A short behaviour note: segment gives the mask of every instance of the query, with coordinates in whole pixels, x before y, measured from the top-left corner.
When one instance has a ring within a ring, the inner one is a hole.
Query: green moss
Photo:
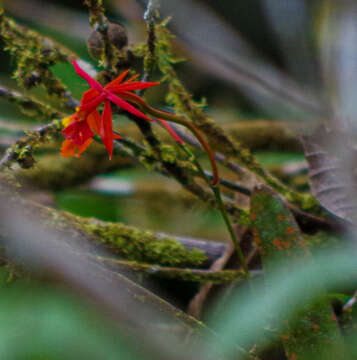
[[[22,113],[30,117],[36,117],[36,120],[43,119],[53,119],[61,116],[58,112],[50,106],[32,97],[23,94],[16,91],[12,90],[2,87],[0,87],[0,96],[6,100],[17,105]]]
[[[155,264],[175,266],[199,266],[208,259],[203,251],[197,249],[187,250],[177,240],[167,237],[158,237],[150,231],[143,231],[123,224],[102,222],[95,219],[86,219],[66,213],[65,217],[78,228],[86,234],[94,238],[97,242],[105,245],[123,258],[128,259]]]
[[[215,283],[229,283],[240,280],[245,279],[244,273],[239,271],[230,270],[226,270],[218,272],[206,273],[198,273],[194,272],[190,269],[177,270],[173,271],[165,271],[165,269],[155,268],[152,267],[145,270],[145,273],[159,277],[178,280],[183,281],[191,282],[208,283],[206,282]]]
[[[176,37],[167,29],[167,25],[170,20],[170,17],[159,23],[154,25],[154,29],[153,30],[155,38],[154,41],[154,53],[150,47],[151,43],[149,42],[138,45],[132,49],[137,56],[144,58],[144,66],[146,70],[150,73],[158,69],[164,74],[162,81],[166,81],[166,77],[165,73],[170,70],[171,64],[175,64],[184,61],[184,59],[175,56],[172,51],[172,46],[171,41]]]
[[[163,143],[160,147],[162,157],[163,161],[170,163],[175,163],[178,158],[179,158],[179,154],[177,149],[175,146],[164,144]]]
[[[0,36],[5,44],[5,48],[16,59],[16,68],[14,77],[22,87],[29,89],[41,85],[45,87],[49,95],[54,95],[65,103],[67,103],[69,94],[66,88],[62,82],[54,76],[50,68],[58,62],[67,62],[74,54],[63,46],[55,42],[51,39],[43,36],[18,24],[10,18],[4,15],[3,9],[0,9]]]
[[[251,201],[251,218],[255,235],[255,240],[262,255],[266,260],[265,267],[270,266],[267,262],[272,262],[273,266],[276,260],[286,261],[288,265],[292,257],[296,258],[300,257],[304,258],[309,251],[307,243],[303,239],[300,231],[294,219],[289,210],[277,195],[265,187],[262,187],[254,191]]]
[[[21,167],[27,169],[33,167],[35,161],[33,157],[33,151],[38,147],[44,142],[50,140],[54,134],[57,134],[62,127],[61,120],[55,120],[41,128],[39,131],[27,132],[26,133],[27,136],[20,139],[12,146],[8,149],[3,161],[2,166],[9,166],[13,161],[17,161]]]
[[[205,114],[203,108],[207,104],[204,102],[198,102],[194,101],[192,95],[187,91],[175,72],[173,66],[178,60],[173,53],[171,42],[174,37],[167,28],[167,19],[161,23],[155,25],[155,54],[151,52],[148,44],[143,45],[135,49],[138,55],[144,57],[144,63],[148,71],[154,68],[158,68],[163,75],[162,82],[168,82],[169,90],[167,97],[167,102],[172,105],[176,113],[182,114],[189,120],[194,123],[201,132],[206,135],[211,148],[224,154],[228,160],[233,157],[238,163],[251,171],[264,181],[268,185],[272,187],[281,194],[289,201],[297,205],[305,210],[309,210],[316,213],[320,213],[320,208],[317,202],[311,195],[298,193],[288,188],[264,169],[262,167],[249,150],[226,134],[221,127]]]
[[[97,23],[101,21],[101,19],[104,15],[104,9],[102,0],[85,0],[84,3],[89,9],[90,17],[90,22],[91,26],[93,26]]]

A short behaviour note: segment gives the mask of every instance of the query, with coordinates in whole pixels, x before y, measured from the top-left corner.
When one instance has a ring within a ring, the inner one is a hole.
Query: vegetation
[[[147,0],[138,2],[83,0],[83,4],[66,8],[56,5],[46,13],[46,21],[26,22],[22,3],[17,7],[6,1],[0,11],[1,58],[9,66],[6,74],[1,73],[0,168],[0,359],[8,359],[229,359],[356,359],[356,224],[355,139],[353,93],[355,70],[348,60],[357,55],[351,40],[357,33],[356,21],[349,16],[356,10],[353,2],[318,1],[315,8],[302,0],[291,0],[290,8],[269,0],[262,1],[265,15],[282,43],[281,67],[295,79],[265,62],[229,27],[199,2]],[[56,33],[47,21],[60,11],[75,14],[73,22]],[[86,39],[68,40],[77,23]],[[318,48],[322,51],[319,60],[307,56]],[[36,1],[30,0],[35,12],[45,14]],[[239,97],[232,96],[232,85],[239,88]],[[328,83],[331,91],[322,93]],[[331,53],[339,55],[330,62]]]

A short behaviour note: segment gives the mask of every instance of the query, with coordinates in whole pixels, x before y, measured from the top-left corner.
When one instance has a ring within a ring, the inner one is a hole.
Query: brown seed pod
[[[105,49],[105,42],[103,38],[103,36],[99,31],[95,30],[93,30],[90,35],[88,39],[87,44],[88,50],[91,56],[96,59],[100,59],[104,53]]]
[[[110,23],[107,32],[108,39],[112,45],[113,44],[118,50],[120,50],[128,44],[128,39],[126,29],[121,25],[117,23]]]

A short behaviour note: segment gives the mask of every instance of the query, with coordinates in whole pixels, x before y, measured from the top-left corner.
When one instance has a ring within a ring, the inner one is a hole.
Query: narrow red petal
[[[72,65],[74,66],[76,74],[84,79],[92,89],[96,90],[99,92],[101,92],[103,90],[103,86],[97,81],[93,78],[86,72],[82,69],[80,68],[75,59],[72,59]]]
[[[87,103],[100,94],[95,90],[91,88],[89,89],[83,93],[80,103],[81,105]]]
[[[159,85],[159,83],[155,82],[132,82],[128,83],[126,82],[118,86],[111,87],[109,90],[112,92],[130,91],[148,88],[157,85]]]
[[[184,142],[180,137],[173,129],[168,123],[168,122],[163,119],[158,118],[157,120],[161,123],[170,134],[175,140],[176,141],[181,144],[184,144]]]
[[[83,145],[79,146],[78,145],[77,152],[75,155],[77,157],[79,157],[88,147],[93,141],[93,139],[91,138],[87,140]]]
[[[83,145],[88,139],[93,137],[94,135],[93,131],[91,129],[86,121],[82,120],[83,121],[76,121],[67,126],[66,128],[62,130],[62,133],[66,135],[65,136],[67,140],[72,140],[74,144],[78,145],[79,146]]]
[[[109,159],[111,159],[113,151],[113,141],[114,137],[112,123],[112,116],[111,105],[109,101],[105,101],[104,109],[102,115],[102,119],[100,133],[103,142],[107,150],[109,157]]]
[[[129,70],[125,70],[127,71],[122,72],[119,76],[110,82],[104,87],[107,89],[116,86],[117,86],[122,83],[122,82],[126,76],[128,74]]]
[[[120,92],[120,98],[121,98],[128,101],[132,102],[137,105],[141,105],[139,104],[145,105],[145,100],[144,100],[138,95],[134,93],[127,91],[122,91],[124,92]]]
[[[149,118],[144,114],[127,102],[121,99],[117,96],[110,92],[110,94],[108,91],[107,98],[108,99],[117,105],[121,108],[136,116],[149,121],[153,121],[153,120]]]
[[[88,139],[85,143],[80,146],[76,145],[72,140],[64,140],[61,147],[61,155],[64,157],[68,157],[72,156],[79,157],[87,148],[92,142],[93,141],[92,139]]]
[[[99,95],[93,98],[89,101],[85,103],[80,105],[79,110],[82,111],[86,111],[84,112],[89,113],[91,112],[95,109],[104,101],[105,97],[104,93]]]
[[[72,140],[67,140],[67,139],[62,142],[61,151],[61,155],[64,157],[74,156],[75,155],[75,151],[77,147],[73,142]]]
[[[135,74],[137,75],[134,75],[128,79],[127,78],[126,82],[130,82],[138,78],[139,76],[139,74]]]

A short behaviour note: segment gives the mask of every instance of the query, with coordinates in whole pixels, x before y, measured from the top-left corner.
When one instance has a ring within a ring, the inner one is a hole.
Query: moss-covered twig
[[[17,67],[14,76],[21,86],[29,89],[42,84],[50,95],[55,95],[62,101],[62,105],[72,110],[76,107],[76,103],[63,83],[52,73],[51,68],[54,65],[61,62],[68,62],[71,57],[75,56],[72,52],[60,44],[47,37],[45,37],[16,23],[15,21],[4,14],[4,10],[0,8],[0,37],[6,45],[5,49],[15,58]]]
[[[0,85],[0,97],[12,103],[16,104],[23,113],[28,116],[32,117],[36,117],[36,119],[51,119],[59,117],[60,113],[49,105],[42,102],[32,97],[23,94],[17,91],[11,90]]]
[[[130,94],[130,97],[127,98],[126,94],[122,94],[121,97],[129,101],[135,102],[142,110],[148,113],[161,119],[164,119],[170,122],[177,123],[189,129],[199,142],[205,151],[209,158],[211,165],[213,174],[213,178],[212,183],[215,185],[219,183],[219,177],[216,163],[214,155],[210,147],[204,138],[198,130],[195,125],[189,122],[184,118],[171,113],[154,108],[144,101],[141,97]]]
[[[0,162],[0,168],[5,168],[10,166],[14,162],[18,162],[24,168],[30,168],[34,165],[33,150],[37,148],[41,143],[50,139],[52,135],[57,134],[62,128],[61,120],[54,120],[54,121],[42,127],[36,131],[29,132],[27,136],[19,140],[6,151]],[[163,157],[161,161],[163,168],[152,165],[158,171],[175,175],[175,176],[183,186],[193,194],[205,202],[215,203],[214,197],[193,181],[189,175],[189,172],[182,167],[177,161],[169,156],[159,155]],[[126,155],[139,157],[146,164],[150,163],[155,165],[156,158],[149,153],[145,152],[144,148],[135,146],[134,154],[126,151]],[[243,210],[232,203],[224,202],[228,212],[242,221],[248,222],[248,214]],[[155,144],[155,136],[151,131],[152,135],[147,137]],[[145,127],[150,124],[141,122],[141,126]],[[162,152],[158,141],[157,150]]]
[[[49,139],[53,135],[57,133],[62,127],[61,120],[53,120],[52,122],[41,127],[36,131],[28,132],[27,136],[19,140],[7,150],[3,156],[0,161],[0,169],[5,167],[9,167],[16,160],[22,168],[29,168],[33,166],[34,162],[33,154],[33,150],[39,146],[43,142]]]
[[[106,18],[104,14],[105,9],[104,9],[102,0],[84,0],[84,3],[88,8],[90,16],[90,24],[91,26],[95,26],[97,24],[102,24],[105,20],[106,22]]]
[[[155,156],[144,147],[128,139],[124,139],[119,142],[115,140],[115,145],[116,151],[136,160],[140,159],[142,163],[146,166],[165,175],[172,174],[167,168],[177,169],[175,173],[178,177],[180,183],[189,191],[194,195],[203,201],[214,204],[214,198],[206,191],[195,183],[192,183],[187,174],[191,173],[195,176],[199,176],[199,173],[190,167],[185,168],[185,164],[176,159],[168,160],[172,157],[168,156],[163,162],[165,166],[156,161]],[[99,168],[103,170],[103,167],[88,166],[90,160],[84,157],[81,159],[61,159],[56,162],[56,166],[52,168],[47,177],[41,171],[46,169],[46,161],[40,163],[38,167],[23,175],[30,180],[41,177],[41,183],[47,187],[63,188],[64,184],[72,185],[97,173]],[[33,151],[42,143],[50,139],[52,135],[56,135],[61,130],[62,126],[60,120],[54,120],[53,122],[45,125],[36,131],[29,132],[28,136],[19,140],[7,150],[0,162],[0,167],[4,168],[9,166],[16,161],[24,168],[30,168],[34,164]],[[337,223],[331,219],[326,219],[306,213],[291,205],[289,205],[297,220],[302,227],[308,232],[317,229],[325,229],[327,230],[343,228],[343,224]],[[232,202],[224,201],[226,208],[230,215],[240,219],[247,224],[249,223],[247,213],[243,210],[239,208]],[[250,196],[250,190],[244,187],[242,188],[223,179],[222,184],[234,191],[241,192],[246,195]],[[122,166],[122,160],[117,158],[118,162],[108,163],[107,171],[111,169],[116,169],[118,165]],[[100,156],[100,152],[90,150],[89,153],[95,156]],[[84,167],[86,170],[83,174],[78,174],[77,170]],[[66,170],[62,170],[62,165],[66,166]],[[127,150],[132,148],[133,152]],[[57,175],[61,173],[61,178]],[[124,146],[119,145],[122,142]],[[209,173],[205,176],[211,176]],[[103,166],[106,164],[101,162]]]
[[[153,264],[160,264],[166,266],[198,266],[208,260],[203,251],[198,250],[186,250],[182,244],[174,238],[166,237],[158,237],[153,233],[149,231],[143,231],[136,228],[119,223],[112,223],[100,221],[96,219],[90,219],[84,218],[67,213],[55,212],[50,211],[47,215],[56,216],[57,227],[61,226],[59,220],[62,220],[62,226],[72,225],[76,229],[80,231],[88,237],[91,237],[97,244],[105,247],[124,258],[141,262],[145,262]]]
[[[174,107],[177,113],[181,113],[185,115],[189,121],[192,121],[202,133],[206,135],[212,148],[223,153],[229,158],[233,158],[285,197],[291,202],[296,204],[303,209],[317,211],[319,208],[315,199],[309,195],[297,193],[289,189],[264,169],[260,165],[250,151],[224,133],[222,129],[213,120],[206,116],[202,108],[202,104],[196,103],[192,98],[191,94],[187,91],[182,83],[179,79],[172,65],[176,60],[171,50],[171,41],[173,37],[166,27],[167,20],[160,24],[156,24],[156,35],[157,39],[156,50],[156,66],[164,75],[164,80],[169,84],[169,91],[168,100]],[[138,54],[144,56],[149,50],[144,46],[138,49]]]
[[[108,159],[107,154],[102,147],[93,143],[86,153],[79,158],[71,157],[63,158],[58,152],[59,145],[56,141],[57,153],[42,155],[36,158],[36,165],[29,169],[21,169],[16,171],[16,175],[21,182],[23,181],[37,188],[52,190],[60,190],[72,187],[86,182],[95,176],[100,174],[112,172],[121,169],[130,167],[134,165],[135,161],[132,157],[124,156],[114,156],[112,160]]]
[[[225,122],[220,124],[225,133],[229,133],[234,140],[241,142],[243,146],[256,150],[271,150],[300,151],[302,150],[300,142],[293,132],[289,130],[289,125],[282,122],[265,119],[255,119],[249,120],[244,119],[234,122]],[[179,130],[183,128],[171,124],[182,139],[191,144],[192,135],[188,132]],[[134,127],[130,124],[126,125],[122,125],[121,128],[122,132],[126,134],[134,134]],[[160,132],[160,138],[166,141],[172,137],[165,131]]]
[[[246,279],[245,271],[239,270],[227,270],[217,271],[197,269],[188,268],[168,267],[154,265],[131,261],[120,260],[101,256],[96,256],[94,259],[107,265],[111,268],[119,270],[124,269],[131,270],[162,278],[170,279],[174,279],[182,281],[197,282],[202,283],[211,282],[219,284],[220,283],[229,283]]]

